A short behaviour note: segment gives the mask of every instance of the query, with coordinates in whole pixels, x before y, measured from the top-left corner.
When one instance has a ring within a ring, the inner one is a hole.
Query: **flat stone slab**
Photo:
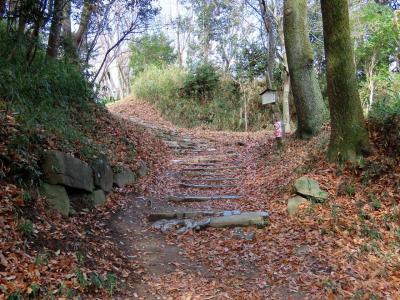
[[[207,189],[216,189],[223,188],[236,187],[236,185],[222,184],[197,184],[181,183],[180,185],[181,187],[190,188]]]
[[[234,195],[225,195],[205,196],[189,196],[182,195],[184,196],[170,196],[168,197],[168,201],[175,202],[201,202],[217,200],[231,200],[240,199],[241,197],[242,196]]]

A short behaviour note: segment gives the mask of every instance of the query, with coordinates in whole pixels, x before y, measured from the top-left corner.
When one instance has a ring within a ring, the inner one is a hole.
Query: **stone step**
[[[221,177],[223,178],[198,178],[182,179],[182,181],[193,182],[193,181],[196,182],[216,182],[233,181],[238,181],[241,179],[235,178],[231,178],[227,177],[225,178]]]
[[[237,170],[242,169],[241,167],[237,166],[230,166],[226,167],[219,167],[201,168],[202,167],[196,168],[190,168],[182,169],[182,171],[189,172],[206,171],[215,171],[232,170]]]
[[[234,195],[225,195],[205,196],[187,195],[184,195],[180,196],[170,196],[168,197],[168,201],[180,203],[178,202],[201,202],[217,200],[234,200],[242,198],[240,197],[242,196]]]
[[[237,185],[227,184],[223,185],[225,184],[217,185],[219,184],[212,185],[214,184],[194,184],[184,183],[180,183],[181,188],[182,187],[189,188],[209,189],[227,188],[232,187],[237,187]]]

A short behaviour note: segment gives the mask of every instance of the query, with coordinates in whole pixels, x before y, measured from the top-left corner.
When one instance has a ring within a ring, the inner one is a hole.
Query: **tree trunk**
[[[282,114],[282,121],[283,119],[285,133],[290,133],[291,131],[290,119],[289,102],[290,82],[290,78],[288,72],[284,70],[283,75],[283,85]]]
[[[288,67],[285,43],[284,39],[283,24],[281,21],[278,28],[280,42],[282,49],[282,62],[284,69],[282,72],[282,108],[283,120],[285,127],[285,133],[291,133],[290,118],[290,114],[289,95],[291,83],[290,80],[290,76],[289,72]]]
[[[328,159],[332,161],[341,162],[349,160],[355,161],[359,155],[361,155],[368,145],[368,134],[365,126],[360,99],[358,94],[354,60],[353,59],[353,50],[350,35],[348,0],[321,0],[321,4],[323,23],[325,53],[327,61],[326,65],[327,73],[327,88],[331,120],[331,133],[330,142],[328,150]]]
[[[68,58],[75,58],[76,56],[76,51],[74,46],[74,42],[72,37],[71,20],[71,1],[66,1],[63,11],[62,29],[63,35],[63,44],[65,55]]]
[[[273,27],[272,16],[268,12],[267,8],[267,4],[265,0],[259,0],[259,4],[262,17],[263,21],[268,37],[268,57],[267,74],[268,84],[270,89],[272,89],[273,74],[273,70],[275,65],[275,52],[276,48],[275,41],[275,37],[273,33]]]
[[[307,139],[317,134],[320,130],[326,115],[326,110],[320,89],[313,66],[313,51],[309,39],[309,32],[307,22],[307,0],[285,0],[284,5],[284,35],[288,64],[297,116],[297,136],[302,139]]]
[[[85,35],[88,29],[91,16],[93,12],[94,6],[89,0],[85,0],[82,9],[81,13],[79,26],[77,31],[74,35],[75,44],[77,51],[81,45],[83,38]]]
[[[49,36],[46,56],[49,58],[56,58],[58,53],[59,40],[60,40],[61,27],[62,23],[61,24],[62,18],[63,0],[55,0],[54,3],[53,13],[50,31]]]

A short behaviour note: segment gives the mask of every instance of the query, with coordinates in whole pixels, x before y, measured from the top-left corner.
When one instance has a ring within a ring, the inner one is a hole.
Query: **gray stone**
[[[134,172],[131,171],[133,170],[128,169],[124,169],[114,174],[114,175],[113,179],[114,183],[117,187],[123,187],[127,185],[131,185],[136,182],[136,176]]]
[[[297,179],[294,184],[295,189],[298,194],[308,197],[310,197],[317,201],[322,202],[328,198],[328,193],[320,189],[318,182],[314,180],[304,176]]]
[[[269,213],[260,211],[262,212],[244,212],[240,214],[236,215],[225,216],[215,217],[211,218],[209,226],[214,228],[229,227],[237,227],[244,226],[242,227],[254,225],[260,228],[262,228],[269,224]]]
[[[44,160],[43,169],[46,181],[51,184],[57,184],[62,185],[73,188],[84,190],[92,193],[94,187],[93,178],[93,173],[91,168],[87,164],[80,160],[59,151],[48,151],[45,155]]]
[[[296,196],[288,200],[287,208],[288,210],[289,215],[294,215],[297,213],[298,209],[299,206],[304,203],[306,203],[309,201],[305,198],[300,196]]]
[[[62,215],[67,217],[69,215],[70,211],[70,200],[67,193],[65,189],[65,187],[58,185],[53,185],[45,183],[41,186],[40,190],[41,194],[46,197],[47,201],[48,205],[49,203],[50,208],[57,210]]]
[[[97,158],[92,165],[92,167],[94,174],[94,183],[95,187],[99,188],[106,192],[110,192],[112,190],[113,182],[113,173],[111,168],[106,159],[107,158]]]
[[[104,191],[100,189],[101,190],[97,190],[89,194],[88,197],[89,201],[93,207],[96,206],[98,206],[104,204],[106,200],[106,197]]]
[[[138,176],[139,177],[143,177],[148,175],[149,174],[149,170],[148,166],[146,162],[142,160],[140,160],[139,163],[139,167],[136,171],[136,173]]]

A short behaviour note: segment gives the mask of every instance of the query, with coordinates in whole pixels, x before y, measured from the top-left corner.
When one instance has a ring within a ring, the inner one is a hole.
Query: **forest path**
[[[140,265],[143,269],[140,282],[130,283],[131,288],[127,289],[128,297],[147,299],[285,299],[302,299],[302,294],[283,285],[270,285],[264,271],[259,268],[260,255],[253,251],[259,234],[265,234],[268,229],[259,229],[255,227],[237,228],[208,228],[204,230],[179,234],[174,230],[164,233],[152,228],[148,218],[156,212],[178,212],[215,211],[232,213],[264,210],[263,202],[255,203],[255,198],[251,195],[256,168],[251,165],[247,153],[250,147],[247,135],[197,130],[190,131],[124,114],[126,119],[144,127],[161,138],[170,149],[172,154],[165,169],[157,175],[156,184],[149,187],[144,195],[134,197],[133,204],[124,211],[115,216],[112,222],[113,232],[127,256]],[[205,201],[170,202],[170,198],[181,199],[200,198]]]

